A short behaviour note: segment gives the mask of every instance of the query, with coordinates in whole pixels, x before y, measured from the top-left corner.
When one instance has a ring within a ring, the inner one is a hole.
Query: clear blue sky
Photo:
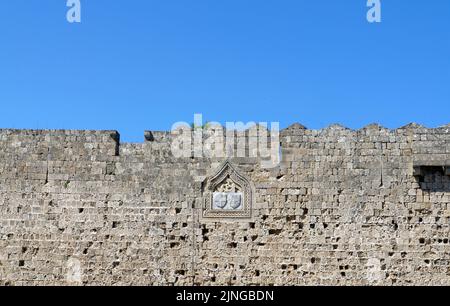
[[[392,129],[414,121],[432,127],[450,123],[450,0],[382,0],[382,24],[369,24],[366,20],[366,0],[110,0],[82,0],[82,24],[69,24],[66,20],[66,0],[2,0],[0,4],[0,128],[78,129],[114,129],[120,131],[123,141],[143,141],[143,130],[169,130],[175,121],[192,122],[194,113],[201,113],[209,121],[278,121],[283,128],[297,121],[311,128],[321,128],[336,122],[355,129],[376,121]]]

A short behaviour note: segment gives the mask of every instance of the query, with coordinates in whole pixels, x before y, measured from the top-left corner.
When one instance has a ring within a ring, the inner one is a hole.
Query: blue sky
[[[0,128],[79,129],[115,129],[121,133],[122,141],[142,142],[144,130],[169,130],[176,121],[192,122],[194,113],[202,113],[205,120],[224,122],[229,121],[278,121],[283,128],[297,121],[310,128],[321,128],[337,122],[352,128],[360,128],[374,121],[392,129],[414,121],[432,127],[450,123],[450,0],[382,0],[382,23],[372,25],[366,21],[366,0],[126,0],[82,0],[82,24],[71,24],[66,21],[66,0],[5,0],[0,2]]]

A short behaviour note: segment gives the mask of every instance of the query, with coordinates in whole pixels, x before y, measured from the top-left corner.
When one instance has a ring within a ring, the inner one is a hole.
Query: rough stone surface
[[[0,130],[0,285],[272,285],[450,285],[450,179],[447,167],[450,163],[450,126],[432,129],[413,124],[391,131],[375,124],[356,131],[336,125],[320,130],[309,130],[297,123],[281,133],[282,163],[274,169],[263,169],[256,158],[235,158],[230,161],[253,182],[255,193],[251,219],[202,219],[204,179],[223,161],[205,158],[173,158],[170,148],[170,132],[146,132],[145,142],[138,144],[121,143],[116,131]],[[418,165],[422,176],[413,175]]]

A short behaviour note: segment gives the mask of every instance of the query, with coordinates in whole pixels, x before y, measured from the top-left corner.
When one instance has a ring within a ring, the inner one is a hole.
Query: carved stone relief
[[[205,217],[216,218],[225,217],[246,218],[251,217],[251,210],[253,195],[251,183],[244,175],[238,172],[234,166],[227,160],[208,180],[207,190],[205,193],[206,203],[203,215]]]

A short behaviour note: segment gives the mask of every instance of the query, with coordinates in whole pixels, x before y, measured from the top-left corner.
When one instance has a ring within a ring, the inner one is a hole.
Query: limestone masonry
[[[114,131],[25,130],[0,129],[0,285],[335,285],[450,285],[450,125],[432,129],[413,124],[392,131],[374,124],[355,131],[336,125],[320,130],[309,130],[297,123],[280,132],[282,159],[280,165],[272,169],[265,169],[258,158],[176,158],[171,154],[171,132],[146,132],[143,144],[120,143],[119,134]]]

